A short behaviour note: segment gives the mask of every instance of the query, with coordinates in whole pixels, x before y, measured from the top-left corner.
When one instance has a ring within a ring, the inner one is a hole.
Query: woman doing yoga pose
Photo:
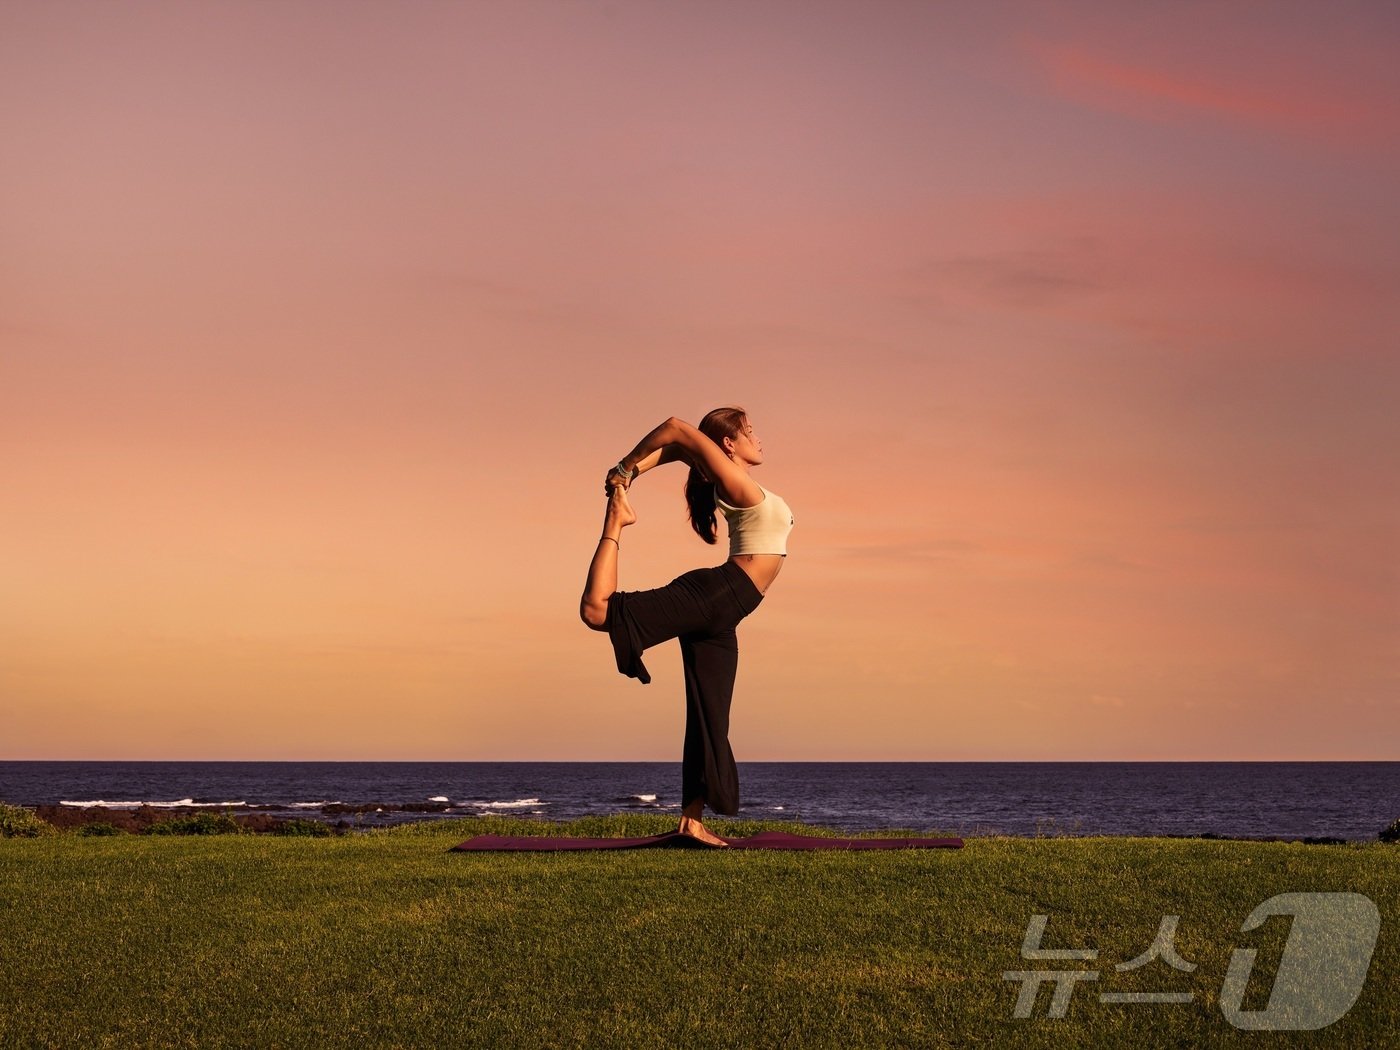
[[[728,740],[729,712],[737,667],[737,624],[758,607],[785,562],[786,540],[794,522],[790,508],[777,494],[762,488],[750,476],[750,469],[763,463],[762,449],[742,408],[726,407],[710,411],[696,428],[674,416],[651,431],[605,477],[608,507],[581,601],[580,616],[591,629],[609,632],[619,672],[648,684],[651,678],[640,656],[646,649],[672,638],[679,639],[684,667],[687,708],[682,763],[682,812],[679,831],[713,845],[728,845],[703,827],[701,816],[706,803],[714,812],[735,816],[740,808],[737,769]],[[626,493],[635,476],[674,460],[690,464],[686,495],[692,529],[707,543],[717,543],[716,510],[726,517],[730,544],[729,559],[719,566],[693,570],[652,591],[617,591],[621,530],[637,520]]]

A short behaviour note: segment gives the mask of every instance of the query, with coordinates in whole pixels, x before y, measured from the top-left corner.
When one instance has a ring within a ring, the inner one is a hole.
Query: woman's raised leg
[[[621,529],[636,522],[636,515],[628,501],[626,490],[622,485],[615,485],[610,493],[601,536],[590,565],[584,591],[581,599],[580,614],[584,622],[593,630],[604,630],[608,611],[608,600],[617,589]]]

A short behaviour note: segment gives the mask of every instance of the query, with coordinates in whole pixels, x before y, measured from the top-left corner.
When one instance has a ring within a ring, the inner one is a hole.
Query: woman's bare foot
[[[623,486],[617,485],[612,488],[609,498],[608,517],[611,521],[615,521],[620,527],[626,527],[636,522],[637,516],[628,499],[627,492]]]
[[[727,842],[705,829],[703,825],[699,819],[683,816],[680,819],[679,832],[704,842],[712,846],[729,847]]]

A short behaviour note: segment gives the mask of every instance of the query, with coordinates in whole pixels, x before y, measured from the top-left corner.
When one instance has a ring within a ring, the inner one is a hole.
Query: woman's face
[[[752,465],[757,465],[763,462],[762,446],[756,437],[751,423],[745,420],[738,434],[731,440],[733,444],[732,457],[737,461],[741,460]]]

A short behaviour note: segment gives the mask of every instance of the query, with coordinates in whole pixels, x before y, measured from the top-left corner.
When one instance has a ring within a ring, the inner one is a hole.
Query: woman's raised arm
[[[721,497],[735,506],[753,506],[762,500],[762,494],[757,484],[724,453],[723,449],[697,428],[673,416],[648,433],[618,465],[632,471],[657,450],[676,449],[674,458],[686,458],[715,484]],[[615,473],[609,475],[609,484],[621,477]]]
[[[677,444],[671,444],[652,452],[637,463],[634,469],[637,476],[663,464],[678,461],[690,462],[689,458]]]

